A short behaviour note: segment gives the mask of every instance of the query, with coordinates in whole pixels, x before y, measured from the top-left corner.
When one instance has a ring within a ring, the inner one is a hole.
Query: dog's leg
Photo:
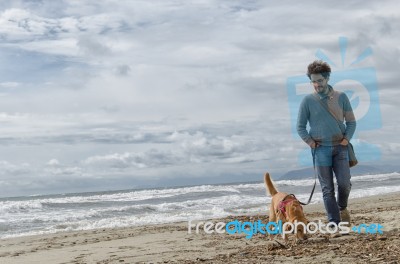
[[[276,213],[276,223],[279,223],[280,220],[282,223],[282,228],[284,225],[287,221],[286,217],[284,216],[282,212],[278,211]],[[285,231],[288,231],[286,230],[281,230],[282,233],[278,235],[282,236],[283,240],[284,240],[285,244],[288,244],[288,237]],[[288,229],[288,226],[286,226],[286,229]]]
[[[276,222],[276,215],[275,211],[273,207],[273,204],[271,203],[269,211],[269,222]],[[271,240],[273,240],[273,234],[269,234],[270,241]]]
[[[282,233],[282,237],[285,242],[286,246],[288,243],[288,237],[286,233]],[[282,226],[287,222],[286,220],[286,216],[285,218],[282,214],[279,216],[282,216],[278,219],[282,221]],[[282,230],[282,232],[285,231],[287,231],[288,227],[289,226],[286,226],[286,230]]]

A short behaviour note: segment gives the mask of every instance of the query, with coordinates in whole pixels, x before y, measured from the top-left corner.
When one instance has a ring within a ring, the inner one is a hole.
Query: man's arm
[[[311,147],[313,148],[317,147],[315,142],[311,137],[306,128],[307,124],[310,114],[308,106],[306,102],[306,98],[304,98],[300,106],[297,120],[297,124],[296,126],[298,134],[302,139],[305,142]]]
[[[356,126],[356,120],[353,111],[352,107],[348,98],[346,94],[344,93],[342,94],[343,102],[343,109],[344,117],[346,125],[346,129],[344,135],[344,139],[345,139],[349,142],[350,140],[353,136],[355,132]]]

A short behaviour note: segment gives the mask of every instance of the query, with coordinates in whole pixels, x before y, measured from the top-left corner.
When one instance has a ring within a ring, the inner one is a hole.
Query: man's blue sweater
[[[350,141],[356,129],[356,122],[350,102],[346,94],[341,92],[335,91],[330,85],[328,93],[322,96],[316,93],[308,95],[302,100],[299,111],[297,122],[297,131],[300,137],[310,146],[314,141],[323,146],[331,146],[338,145],[344,138]],[[333,117],[321,103],[325,105],[338,121]],[[310,128],[307,132],[307,123],[309,123]]]

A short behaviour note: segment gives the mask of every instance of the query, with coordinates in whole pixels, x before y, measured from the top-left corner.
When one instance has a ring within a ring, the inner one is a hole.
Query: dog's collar
[[[286,205],[295,201],[298,201],[294,194],[287,194],[289,195],[285,196],[283,200],[279,202],[278,206],[278,210],[287,218],[286,208],[285,210]],[[300,204],[300,208],[302,209],[302,207]]]

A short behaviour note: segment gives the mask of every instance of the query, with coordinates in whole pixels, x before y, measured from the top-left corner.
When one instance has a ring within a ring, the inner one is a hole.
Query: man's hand
[[[340,145],[347,146],[349,142],[348,140],[344,138],[341,142]]]
[[[318,147],[318,143],[314,141],[310,144],[310,147],[313,149],[317,147]]]

